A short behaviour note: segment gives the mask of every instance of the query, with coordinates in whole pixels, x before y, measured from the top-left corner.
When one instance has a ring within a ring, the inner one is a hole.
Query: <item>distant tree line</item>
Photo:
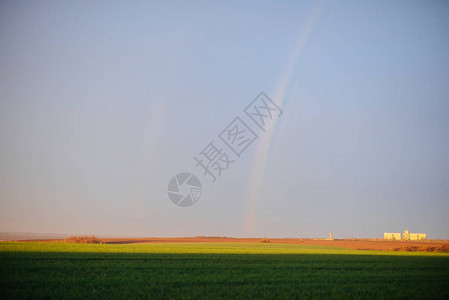
[[[64,242],[67,243],[79,243],[96,244],[100,244],[102,241],[93,235],[89,236],[85,235],[83,236],[71,236],[64,239]]]

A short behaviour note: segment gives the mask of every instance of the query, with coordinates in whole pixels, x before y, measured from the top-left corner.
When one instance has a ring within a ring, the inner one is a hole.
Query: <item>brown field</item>
[[[281,244],[294,244],[313,245],[339,247],[357,250],[406,251],[428,251],[432,252],[441,249],[449,251],[449,245],[448,241],[437,240],[415,241],[386,241],[382,239],[339,239],[331,240],[327,239],[271,238],[241,238],[219,237],[186,237],[164,238],[100,238],[102,243],[111,244],[134,244],[157,243],[203,243],[207,242],[214,243],[258,243],[265,242]],[[20,242],[63,242],[65,239],[35,239],[33,240],[23,240]]]

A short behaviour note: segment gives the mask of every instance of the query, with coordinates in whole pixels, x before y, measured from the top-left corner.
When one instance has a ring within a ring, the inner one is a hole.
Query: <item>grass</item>
[[[204,298],[283,299],[287,298],[322,299],[437,299],[449,297],[449,255],[432,253],[361,251],[330,247],[304,245],[209,243],[195,243],[123,245],[71,244],[57,243],[0,243],[0,299],[30,298],[93,299],[154,298],[158,299],[183,298],[191,299]]]

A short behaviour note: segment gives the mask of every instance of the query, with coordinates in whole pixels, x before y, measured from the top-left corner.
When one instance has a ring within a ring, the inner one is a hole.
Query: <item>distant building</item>
[[[403,234],[403,240],[409,240],[413,241],[422,240],[426,240],[426,233],[409,233],[408,229],[405,229],[404,233]]]
[[[410,233],[410,240],[426,240],[426,233]]]
[[[405,240],[410,240],[410,235],[408,229],[406,228],[403,233],[402,235],[402,239]]]
[[[384,239],[387,240],[401,240],[401,233],[384,233]]]
[[[409,240],[411,241],[426,240],[426,233],[409,233],[408,229],[405,229],[403,233],[402,232],[402,236],[401,233],[384,233],[384,239],[387,240],[404,240],[408,241]]]

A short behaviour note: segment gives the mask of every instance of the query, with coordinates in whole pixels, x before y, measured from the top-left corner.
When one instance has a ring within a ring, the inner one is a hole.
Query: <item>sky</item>
[[[327,237],[330,231],[335,238],[382,237],[384,232],[425,232],[431,238],[449,239],[449,3],[444,1],[62,1],[0,1],[0,232],[26,232],[138,236]],[[167,192],[169,182],[176,174],[191,173],[201,181],[202,195],[191,207],[179,207],[170,201]],[[258,137],[237,157],[218,136],[238,116]],[[194,161],[211,141],[234,162],[213,182]],[[263,132],[243,111],[262,91],[282,110],[282,115],[275,114]]]

